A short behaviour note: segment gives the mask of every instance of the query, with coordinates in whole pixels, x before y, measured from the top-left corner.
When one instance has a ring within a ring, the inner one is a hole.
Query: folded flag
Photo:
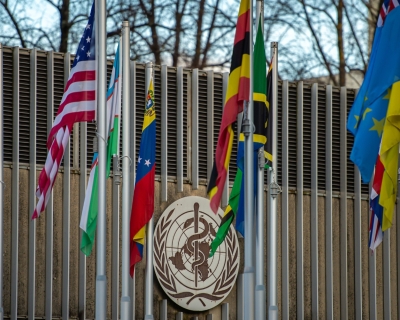
[[[259,148],[267,144],[267,139],[266,135],[268,130],[269,104],[266,94],[268,84],[271,84],[272,71],[268,73],[268,80],[267,82],[265,50],[261,26],[261,23],[259,23],[254,52],[254,70],[258,70],[255,75],[254,92],[253,98],[254,102],[254,116],[255,130],[253,137],[255,155],[254,159],[255,170],[257,170],[257,162],[258,158],[256,154]],[[238,166],[236,175],[229,199],[229,203],[225,211],[215,238],[211,244],[210,256],[213,256],[219,246],[224,240],[235,217],[237,218],[236,223],[236,229],[244,236],[244,187],[243,172],[244,166],[243,162],[244,152],[244,135],[241,133],[238,146],[238,153],[237,162]],[[267,159],[272,161],[272,147],[268,151],[264,153]],[[256,189],[256,179],[255,181],[255,191]]]
[[[354,136],[354,143],[350,158],[358,167],[360,171],[362,179],[365,183],[370,182],[380,146],[383,127],[387,111],[391,85],[400,78],[400,60],[397,53],[400,53],[400,10],[398,6],[398,1],[385,0],[382,5],[379,16],[370,58],[369,66],[362,85],[350,111],[348,118],[347,128]]]
[[[258,150],[267,144],[267,137],[268,127],[271,122],[269,121],[270,117],[269,113],[270,109],[270,104],[267,100],[267,75],[266,70],[267,66],[265,52],[264,41],[262,32],[261,19],[259,19],[259,24],[256,37],[256,41],[254,47],[254,88],[253,97],[254,119],[255,130],[253,134],[254,172],[254,188],[254,197],[257,193],[257,186]],[[244,219],[244,183],[245,179],[244,162],[244,134],[241,132],[238,145],[237,162],[238,170],[241,170],[243,174],[239,199],[239,204],[236,217],[236,229],[243,237],[245,236]],[[272,159],[272,136],[268,137],[270,143],[264,153],[268,161]],[[269,83],[272,83],[272,69],[270,68],[268,75]]]
[[[264,147],[264,153],[266,160],[266,166],[271,168],[273,161],[272,147],[273,131],[273,125],[272,121],[273,117],[273,108],[271,108],[272,101],[273,97],[272,82],[272,72],[274,56],[273,58],[272,56],[267,75],[267,96],[266,103],[268,111],[266,132],[266,136],[267,140]]]
[[[382,231],[384,231],[391,227],[393,218],[397,194],[397,185],[399,149],[400,135],[400,81],[393,84],[390,95],[390,100],[385,125],[384,123],[380,154],[380,159],[384,168],[379,203],[383,208],[382,225]]]
[[[214,164],[209,181],[207,192],[210,198],[210,205],[215,214],[218,210],[222,195],[223,188],[226,181],[231,154],[234,135],[232,125],[236,120],[238,113],[242,112],[243,108],[243,101],[248,101],[250,90],[249,84],[250,64],[250,44],[249,40],[250,32],[250,0],[242,0],[240,5],[238,17],[229,77],[222,118],[215,156]]]
[[[119,144],[119,140],[121,105],[121,91],[120,62],[119,45],[116,52],[116,53],[111,76],[107,93],[107,127],[106,129],[108,134],[107,149],[106,178],[108,178],[110,174],[112,157],[118,154]],[[98,155],[96,151],[93,157],[92,164],[81,217],[80,226],[83,232],[80,248],[83,253],[88,256],[90,255],[93,247],[95,236],[97,222],[98,208]]]
[[[220,225],[215,237],[210,246],[210,257],[212,257],[221,243],[223,242],[229,231],[229,229],[237,213],[239,202],[241,188],[242,182],[242,171],[238,168],[237,172],[229,199],[229,203],[225,210],[224,215],[222,218]]]
[[[133,278],[135,264],[142,260],[146,229],[146,225],[152,217],[154,210],[154,190],[155,168],[156,127],[156,114],[153,81],[151,78],[149,85],[145,108],[139,154],[137,162],[136,176],[136,180],[131,212],[130,229],[130,237],[131,241],[130,248],[130,274]]]
[[[84,121],[91,121],[95,119],[96,103],[95,97],[96,89],[96,74],[95,37],[94,23],[95,7],[93,2],[88,22],[81,39],[64,92],[59,108],[48,137],[47,144],[49,151],[44,167],[39,175],[38,186],[36,192],[38,202],[32,216],[32,220],[36,218],[44,211],[51,194],[55,181],[74,123]]]
[[[373,252],[382,241],[383,237],[382,226],[382,219],[383,209],[379,202],[380,195],[381,191],[382,180],[384,171],[384,168],[379,156],[378,156],[375,168],[373,183],[371,190],[370,203],[370,212],[371,214],[369,230],[369,247]]]

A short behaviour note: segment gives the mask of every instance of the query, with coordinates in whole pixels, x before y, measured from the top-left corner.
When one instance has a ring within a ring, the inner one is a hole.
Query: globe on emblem
[[[225,240],[220,246],[213,257],[209,257],[211,243],[214,239],[224,211],[220,209],[217,216],[211,211],[209,201],[204,198],[192,196],[180,199],[171,204],[164,212],[159,220],[154,233],[154,267],[156,275],[162,288],[173,301],[184,308],[195,311],[204,311],[214,307],[224,300],[234,285],[238,273],[239,257],[239,249],[236,234],[232,226]]]

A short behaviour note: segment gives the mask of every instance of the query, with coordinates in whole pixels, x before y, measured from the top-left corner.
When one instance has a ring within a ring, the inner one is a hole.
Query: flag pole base
[[[273,306],[269,306],[269,310],[268,315],[269,315],[268,319],[271,320],[278,320],[278,307],[274,305]]]
[[[266,303],[265,305],[266,297],[266,293],[265,286],[263,285],[257,285],[255,291],[255,309],[256,315],[255,319],[258,320],[262,320],[266,319]]]
[[[106,319],[106,315],[107,311],[106,309],[107,305],[106,297],[107,289],[107,285],[106,276],[104,275],[98,275],[96,279],[96,311],[95,316],[96,314],[96,319],[101,320]]]
[[[129,320],[130,304],[131,304],[130,297],[128,296],[123,296],[121,297],[120,308],[121,316],[121,320]]]
[[[246,267],[243,274],[244,292],[244,315],[245,319],[250,320],[254,320],[255,318],[255,305],[254,301],[255,289],[254,283],[255,285],[255,278],[254,269],[251,267],[247,268]]]
[[[145,320],[154,320],[154,316],[152,315],[146,315],[145,318]]]

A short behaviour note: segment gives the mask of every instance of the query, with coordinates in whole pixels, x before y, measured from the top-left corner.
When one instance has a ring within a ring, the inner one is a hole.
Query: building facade
[[[347,114],[355,97],[355,90],[311,83],[280,81],[278,89],[278,173],[278,182],[282,189],[278,206],[278,305],[280,318],[395,319],[399,318],[400,284],[398,259],[400,239],[397,223],[385,234],[383,243],[372,256],[368,249],[368,185],[361,184],[358,172],[349,159],[353,139],[346,129]],[[72,60],[70,55],[43,51],[1,47],[0,54],[2,80],[1,93],[3,118],[3,175],[4,179],[2,281],[4,318],[32,318],[94,319],[95,299],[96,251],[87,259],[79,251],[80,235],[79,222],[91,160],[95,123],[75,124],[68,149],[54,187],[53,195],[45,212],[35,221],[31,221],[38,176],[47,156],[46,139],[59,104]],[[155,225],[165,209],[176,200],[191,195],[206,197],[207,180],[210,175],[222,114],[227,75],[218,72],[155,66],[154,74],[157,117]],[[121,284],[120,266],[121,220],[119,213],[120,196],[112,196],[116,187],[111,176],[107,183],[107,253],[108,319],[118,319]],[[131,119],[122,118],[122,126],[129,125],[131,129],[131,158],[134,164],[138,152],[145,99],[145,65],[131,61],[130,70],[131,87],[122,89],[131,91]],[[184,318],[222,319],[222,305],[205,312],[189,312],[169,300],[154,276],[154,317],[159,320],[162,308],[167,303],[167,319],[174,319],[181,311]],[[136,319],[144,319],[144,287],[145,259],[137,265],[133,311]],[[242,294],[241,275],[225,302],[231,319],[242,319]],[[225,208],[236,171],[236,138],[221,206]],[[239,274],[243,272],[243,239],[239,239],[241,254]],[[266,250],[265,263],[265,280],[267,288],[268,254]],[[134,183],[135,171],[131,165],[131,190]],[[265,196],[269,188],[265,185]]]

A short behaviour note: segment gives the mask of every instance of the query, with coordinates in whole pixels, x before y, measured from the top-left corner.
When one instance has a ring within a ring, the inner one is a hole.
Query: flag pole
[[[244,106],[243,124],[243,128],[245,148],[244,166],[245,180],[245,204],[244,208],[245,220],[245,236],[244,240],[245,244],[244,253],[244,270],[243,274],[244,286],[244,317],[248,320],[253,320],[255,313],[255,305],[254,300],[255,288],[254,259],[253,239],[252,235],[254,230],[254,165],[253,138],[253,133],[254,125],[253,120],[254,116],[253,103],[253,70],[253,0],[250,0],[249,35],[250,71],[250,95],[248,104]]]
[[[98,199],[97,244],[96,253],[97,263],[96,274],[97,272],[96,283],[96,296],[95,315],[97,320],[106,319],[107,305],[107,291],[106,268],[106,151],[106,95],[105,93],[106,87],[106,5],[105,0],[96,0],[95,5],[95,12],[96,16],[95,20],[97,52],[96,51],[97,69],[97,98],[98,150]]]
[[[154,320],[153,311],[153,242],[154,224],[153,215],[147,224],[146,231],[146,264],[145,287],[145,320]],[[146,64],[146,75],[145,73],[146,81],[146,95],[149,87],[150,81],[153,75],[153,67],[151,62]]]
[[[124,118],[124,124],[122,128],[122,144],[123,142],[122,171],[123,180],[122,189],[122,277],[121,299],[120,308],[121,320],[128,320],[129,318],[131,299],[129,295],[129,271],[130,263],[129,259],[130,255],[130,213],[131,197],[129,188],[130,184],[130,126],[130,81],[130,51],[129,34],[130,30],[128,21],[123,21],[122,26],[122,82],[124,87],[122,99],[123,103],[122,107],[123,109],[122,113]]]
[[[272,104],[269,106],[272,113],[272,154],[274,158],[268,173],[268,182],[269,190],[268,194],[269,200],[268,205],[269,203],[269,221],[268,225],[269,231],[269,280],[269,306],[268,315],[270,320],[278,320],[277,291],[277,196],[280,192],[280,186],[276,183],[277,169],[277,92],[277,80],[278,42],[271,42],[271,59],[273,56],[272,65]]]
[[[264,230],[264,166],[265,164],[264,147],[263,145],[258,151],[257,185],[257,201],[256,208],[257,212],[256,219],[256,246],[255,283],[255,311],[256,315],[255,319],[260,320],[266,320],[266,296],[264,276],[264,260],[265,254],[264,241],[265,237]],[[264,4],[263,0],[256,0],[256,29],[257,29],[261,19],[261,29],[262,35],[264,30]]]

